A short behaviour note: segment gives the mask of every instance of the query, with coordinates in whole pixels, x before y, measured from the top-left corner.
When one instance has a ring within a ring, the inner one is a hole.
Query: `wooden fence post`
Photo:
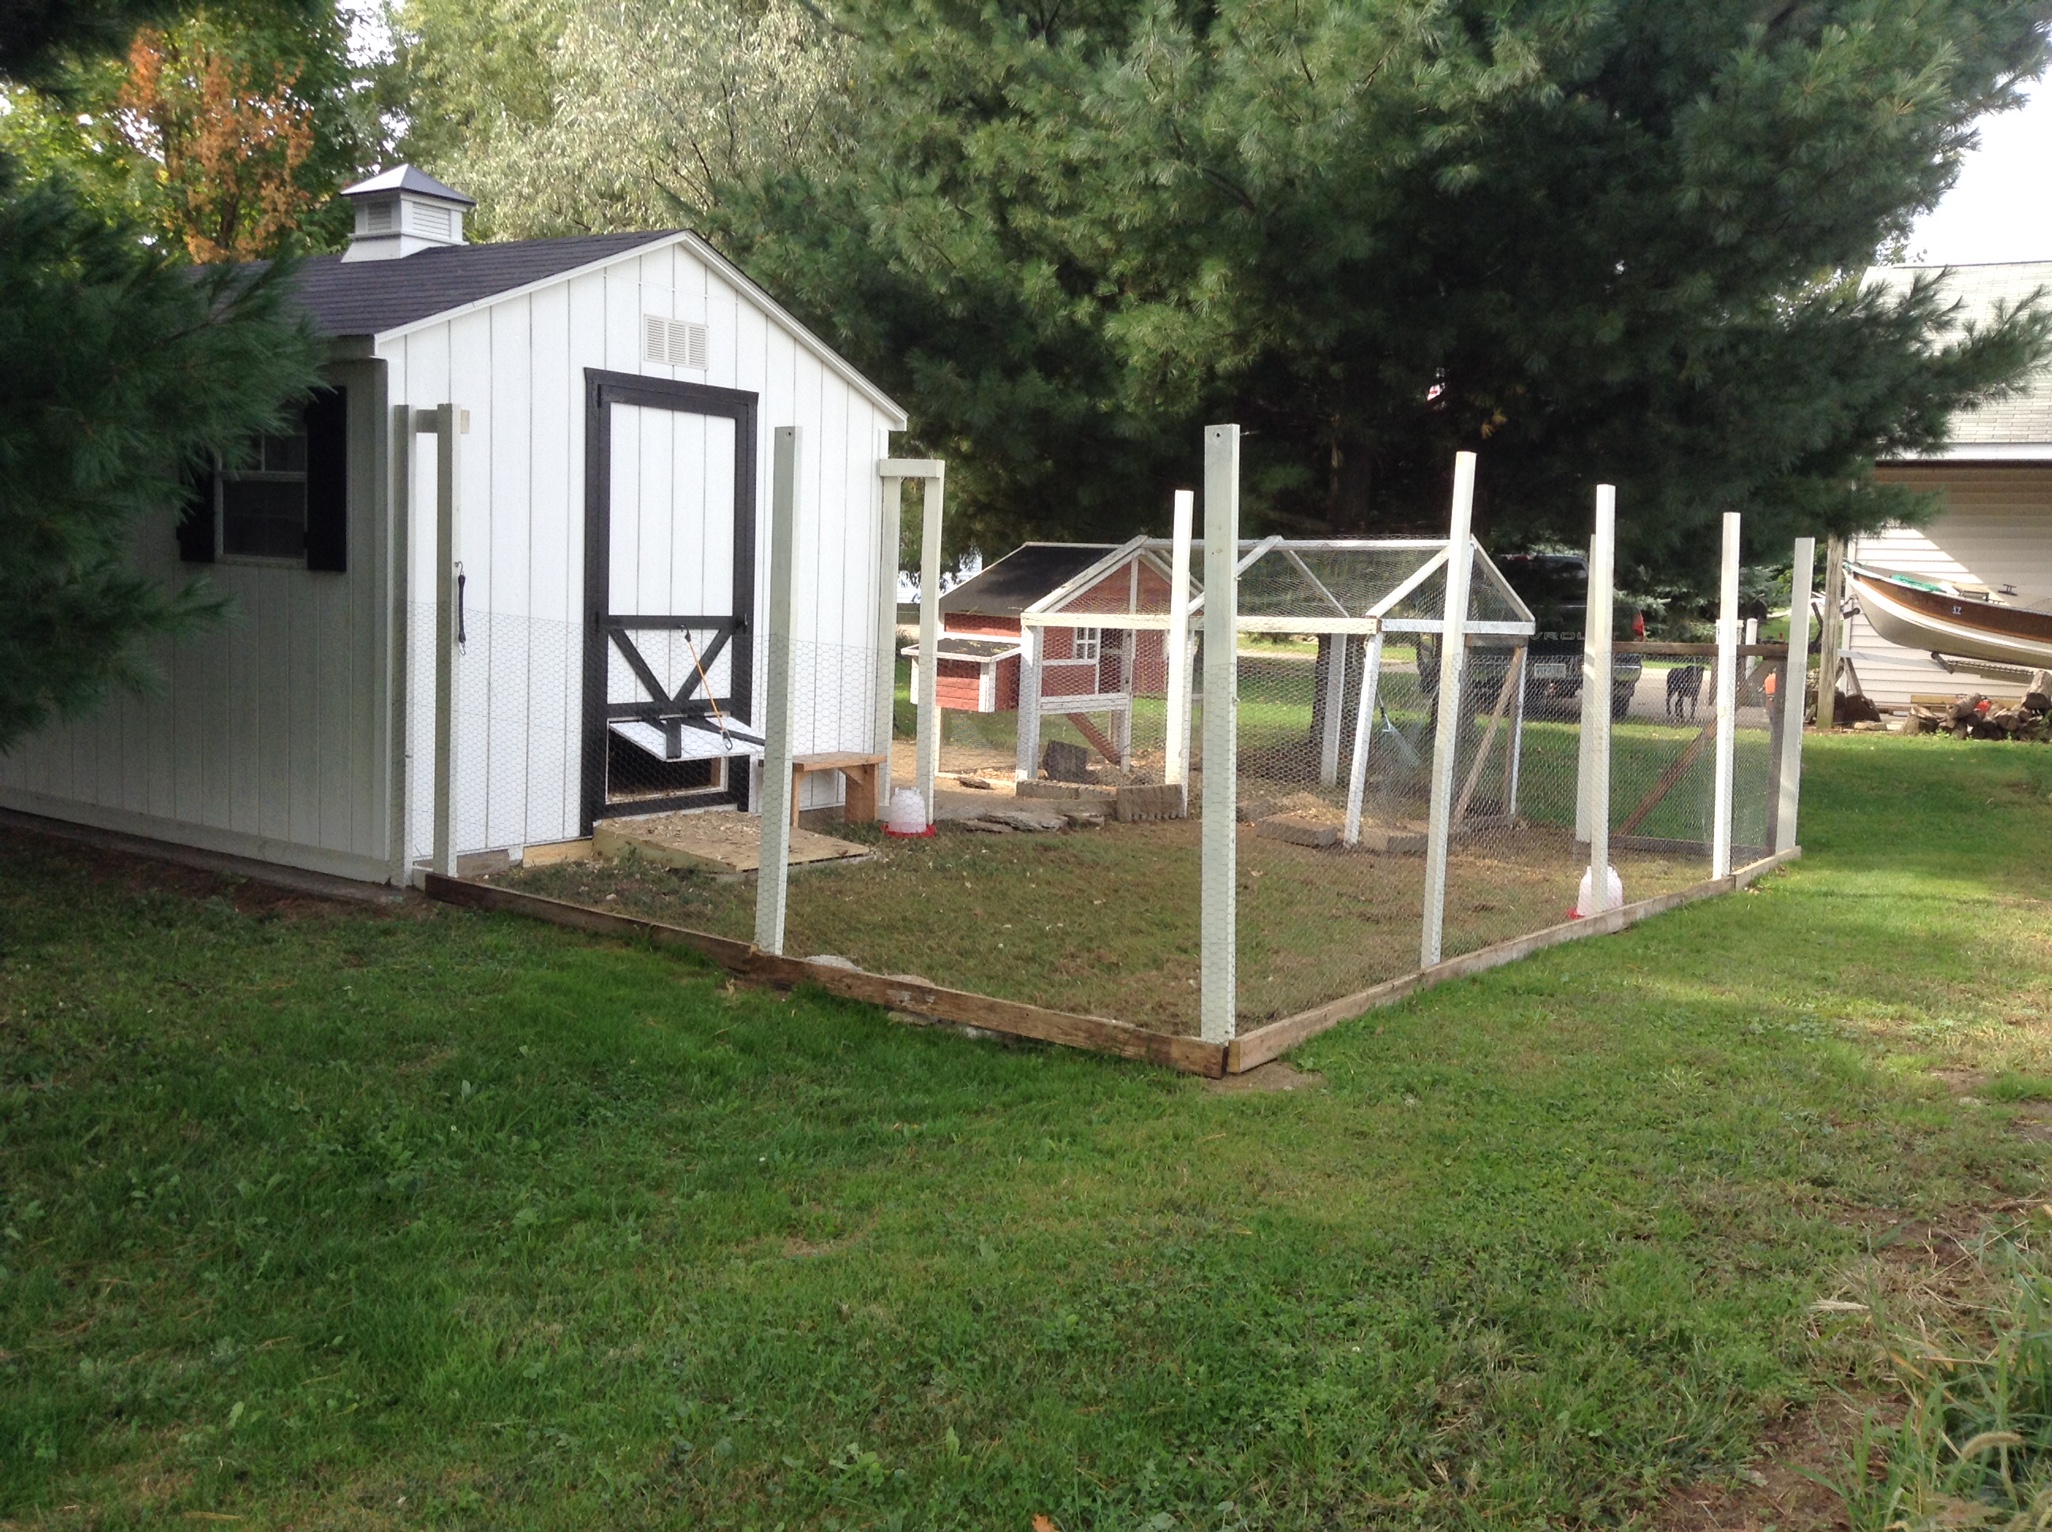
[[[923,481],[923,520],[920,601],[919,677],[916,784],[929,828],[937,818],[934,802],[940,741],[940,711],[938,705],[937,646],[944,465],[935,462],[933,475]]]
[[[1742,517],[1735,511],[1724,513],[1719,615],[1717,621],[1716,727],[1711,876],[1718,879],[1731,873],[1738,670],[1740,541]]]
[[[1815,538],[1798,538],[1794,544],[1787,656],[1782,675],[1782,696],[1776,699],[1782,710],[1781,746],[1776,770],[1777,804],[1773,852],[1787,852],[1796,846],[1800,785],[1804,704],[1810,615],[1809,594],[1814,562]]]
[[[1586,595],[1585,646],[1582,687],[1582,732],[1588,743],[1587,807],[1590,854],[1591,901],[1585,915],[1609,910],[1609,831],[1611,768],[1611,693],[1613,662],[1613,604],[1615,536],[1615,486],[1599,484],[1596,490],[1595,522]]]
[[[899,644],[897,634],[897,599],[903,477],[885,473],[880,476],[881,492],[880,539],[878,581],[880,605],[878,635],[879,654],[873,749],[883,757],[878,769],[878,810],[887,815],[892,780],[895,686]]]
[[[1466,658],[1466,625],[1474,557],[1471,531],[1476,455],[1471,452],[1457,453],[1449,535],[1444,619],[1440,645],[1436,727],[1429,811],[1421,940],[1421,968],[1431,968],[1441,960],[1448,852]]]
[[[1834,534],[1828,538],[1822,617],[1816,727],[1827,732],[1834,725],[1835,697],[1844,626],[1841,610],[1844,597],[1844,540]]]
[[[451,878],[457,873],[455,810],[458,732],[456,714],[461,586],[461,465],[460,438],[464,412],[447,401],[424,415],[423,426],[437,436],[437,607],[435,677],[435,746],[432,869]]]
[[[791,825],[794,654],[793,647],[795,532],[797,513],[800,427],[784,426],[773,431],[769,604],[766,626],[767,673],[764,679],[764,755],[761,803],[761,831],[754,942],[763,952],[781,956],[784,948]]]
[[[1166,726],[1163,783],[1182,786],[1187,807],[1187,794],[1191,681],[1188,637],[1189,623],[1189,571],[1194,504],[1193,491],[1176,490],[1173,499],[1171,585],[1165,646],[1166,680]]]
[[[1202,827],[1200,1024],[1203,1041],[1224,1045],[1236,1032],[1236,876],[1237,575],[1239,504],[1239,427],[1216,424],[1205,429],[1204,776]]]

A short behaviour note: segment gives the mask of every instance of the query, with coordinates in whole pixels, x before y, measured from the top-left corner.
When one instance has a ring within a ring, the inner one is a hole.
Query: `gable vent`
[[[704,323],[674,321],[655,315],[644,315],[644,358],[649,362],[699,370],[707,368],[708,331]]]

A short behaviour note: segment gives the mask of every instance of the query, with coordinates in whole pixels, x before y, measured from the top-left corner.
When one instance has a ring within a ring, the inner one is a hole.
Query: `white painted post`
[[[1613,664],[1613,605],[1615,533],[1615,486],[1599,484],[1596,491],[1595,523],[1586,594],[1582,732],[1588,742],[1587,810],[1589,831],[1591,891],[1590,914],[1609,909],[1609,833],[1611,766],[1611,717],[1610,698]]]
[[[382,553],[390,597],[387,662],[390,707],[388,716],[391,732],[389,795],[388,879],[396,887],[414,884],[412,825],[412,766],[414,743],[411,732],[412,687],[410,646],[415,623],[411,605],[412,474],[415,457],[414,411],[404,404],[391,406],[390,449],[391,536]]]
[[[1717,622],[1716,727],[1711,876],[1717,879],[1731,874],[1739,631],[1738,602],[1741,516],[1736,512],[1724,513],[1723,540],[1719,614]]]
[[[892,741],[894,725],[894,696],[899,644],[897,634],[897,599],[903,477],[884,474],[881,478],[880,548],[877,573],[879,600],[877,693],[874,720],[874,751],[883,757],[877,773],[880,785],[879,812],[887,811],[892,777]]]
[[[1816,727],[1827,732],[1834,724],[1835,699],[1845,625],[1843,615],[1845,542],[1834,534],[1828,538],[1822,615]]]
[[[1448,547],[1444,622],[1441,636],[1437,715],[1428,824],[1421,944],[1421,967],[1432,967],[1441,960],[1448,851],[1466,657],[1466,625],[1473,565],[1472,509],[1476,456],[1473,452],[1457,453]]]
[[[761,831],[754,942],[761,951],[778,956],[784,951],[791,816],[794,707],[794,580],[800,428],[786,425],[773,431],[769,606],[766,625],[767,673],[764,679],[764,748],[760,824]]]
[[[1027,625],[1023,632],[1024,650],[1021,660],[1020,692],[1018,708],[1015,766],[1015,781],[1028,782],[1037,780],[1045,630],[1037,625]]]
[[[1325,680],[1320,758],[1320,784],[1324,787],[1334,786],[1337,780],[1345,683],[1352,640],[1351,634],[1330,634],[1328,670]]]
[[[461,562],[460,430],[464,413],[454,404],[445,402],[433,409],[430,426],[437,438],[437,587],[434,804],[432,863],[435,872],[452,877],[458,872],[455,830],[458,656],[458,580]]]
[[[923,481],[923,523],[920,601],[919,676],[916,771],[916,786],[930,827],[936,819],[934,800],[940,741],[936,655],[939,625],[938,604],[939,596],[944,465],[935,462],[933,475]]]
[[[1164,784],[1185,786],[1186,808],[1189,748],[1191,656],[1188,641],[1189,630],[1188,591],[1194,492],[1178,489],[1173,498],[1171,573],[1168,622],[1165,639],[1166,698]]]
[[[1530,644],[1517,650],[1517,676],[1512,707],[1511,732],[1506,811],[1514,820],[1517,814],[1521,779],[1523,726],[1529,673]]]
[[[1240,461],[1238,426],[1216,424],[1205,429],[1204,785],[1202,826],[1200,1027],[1203,1041],[1222,1045],[1231,1041],[1236,1031],[1236,828],[1237,581]]]
[[[1781,753],[1777,768],[1778,806],[1774,852],[1791,851],[1797,844],[1797,817],[1799,804],[1804,704],[1810,617],[1809,596],[1814,564],[1815,538],[1798,538],[1794,544],[1787,660],[1782,675],[1779,703],[1783,711]]]
[[[1383,653],[1384,636],[1379,627],[1369,638],[1364,659],[1364,672],[1353,740],[1353,752],[1350,766],[1344,836],[1344,843],[1350,846],[1358,844],[1365,797],[1365,780],[1373,736],[1373,721],[1377,704]]]

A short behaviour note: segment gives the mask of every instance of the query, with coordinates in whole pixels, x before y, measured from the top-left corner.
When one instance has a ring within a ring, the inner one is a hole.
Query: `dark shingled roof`
[[[984,569],[976,576],[945,593],[938,604],[940,612],[993,616],[1019,616],[1026,608],[1095,563],[1118,545],[1104,544],[1027,543]]]
[[[599,235],[427,249],[402,258],[346,262],[339,256],[313,256],[303,263],[297,283],[301,299],[323,333],[331,337],[370,336],[401,327],[669,237],[673,230]]]

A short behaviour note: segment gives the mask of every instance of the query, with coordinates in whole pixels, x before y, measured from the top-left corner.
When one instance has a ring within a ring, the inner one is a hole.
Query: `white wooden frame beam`
[[[935,785],[938,773],[940,717],[938,702],[936,650],[939,631],[938,605],[945,469],[943,460],[883,458],[876,466],[888,492],[892,481],[919,480],[922,485],[922,519],[919,648],[915,674],[916,733],[915,744],[915,783],[929,828],[935,822]],[[895,686],[895,542],[891,543],[891,639],[887,664],[891,692]],[[897,521],[895,508],[886,508],[885,517],[894,527]],[[879,707],[880,717],[889,720],[888,701]],[[882,797],[888,800],[887,778]],[[882,747],[888,757],[888,743]]]
[[[1719,615],[1717,621],[1716,729],[1711,878],[1723,878],[1731,873],[1739,632],[1739,593],[1741,515],[1735,511],[1724,513]]]
[[[1776,771],[1777,808],[1774,852],[1784,854],[1796,848],[1800,790],[1802,744],[1810,618],[1810,592],[1815,556],[1815,538],[1796,538],[1793,553],[1790,615],[1787,650],[1778,703],[1782,709],[1781,752]]]
[[[1204,783],[1201,833],[1200,986],[1200,1033],[1206,1042],[1225,1045],[1236,1033],[1236,878],[1237,575],[1234,555],[1239,542],[1240,433],[1237,425],[1212,425],[1205,429],[1205,553],[1207,584],[1204,618]]]
[[[1585,645],[1582,687],[1582,729],[1587,767],[1586,791],[1591,897],[1585,916],[1609,910],[1611,743],[1611,680],[1613,668],[1613,628],[1615,529],[1615,486],[1599,484],[1596,490],[1595,520],[1586,590]]]
[[[461,457],[459,437],[469,431],[471,412],[447,401],[431,409],[414,410],[411,421],[415,434],[433,434],[437,440],[437,542],[433,821],[430,865],[433,871],[450,878],[457,875],[455,811],[458,733],[455,702],[459,677],[459,582],[462,572],[461,529]]]
[[[766,626],[767,671],[764,684],[764,753],[754,942],[761,951],[779,956],[784,952],[791,820],[794,701],[794,588],[800,427],[775,427],[773,437],[769,558],[770,592]]]
[[[1421,968],[1431,968],[1441,960],[1452,802],[1466,662],[1466,644],[1451,642],[1450,635],[1461,627],[1467,610],[1473,565],[1471,528],[1476,456],[1473,452],[1457,453],[1450,524],[1443,633],[1449,636],[1440,646],[1440,668],[1427,841],[1421,940]]]
[[[1166,693],[1163,783],[1183,787],[1186,811],[1189,768],[1189,728],[1191,705],[1191,647],[1189,641],[1189,570],[1195,494],[1188,490],[1176,490],[1173,498],[1170,579],[1169,620],[1165,635]]]

